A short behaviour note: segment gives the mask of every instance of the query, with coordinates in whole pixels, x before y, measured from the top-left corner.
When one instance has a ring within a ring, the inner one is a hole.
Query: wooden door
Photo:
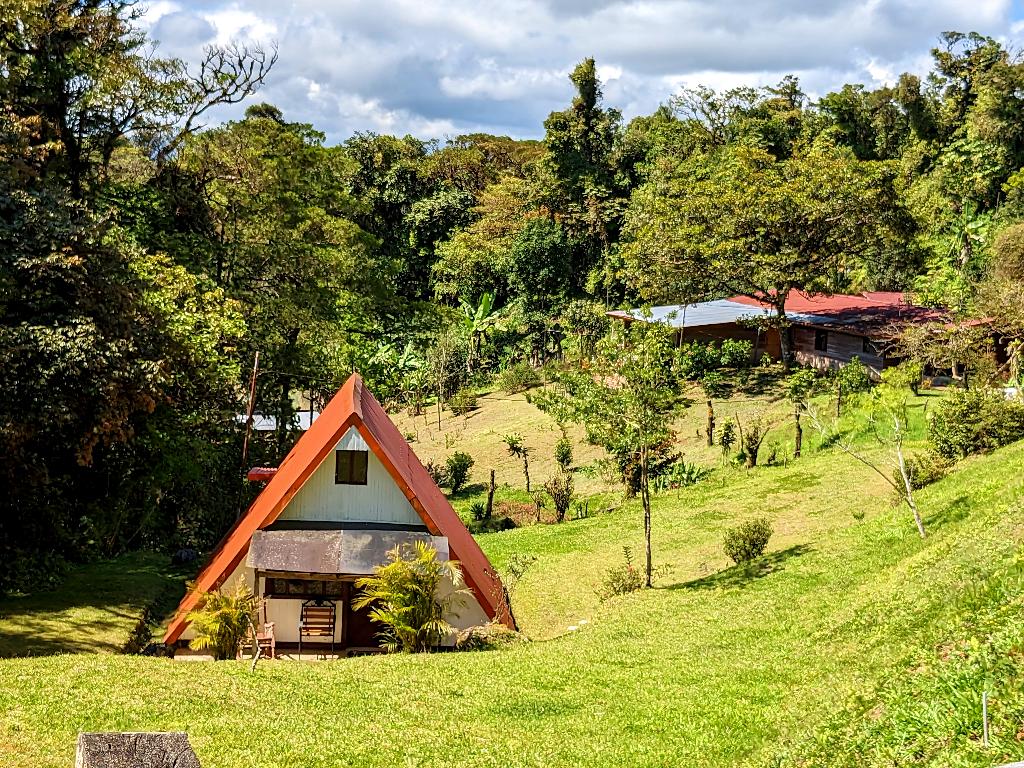
[[[370,606],[356,611],[352,606],[352,601],[358,591],[352,585],[346,585],[350,587],[344,598],[343,639],[345,648],[375,648],[380,646],[380,641],[377,635],[380,629],[379,625],[372,621],[369,616]]]

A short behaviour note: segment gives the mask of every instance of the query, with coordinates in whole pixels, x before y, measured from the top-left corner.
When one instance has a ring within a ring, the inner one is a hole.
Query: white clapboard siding
[[[378,458],[370,451],[368,457],[367,485],[335,484],[335,450],[368,450],[368,446],[355,428],[350,428],[282,512],[278,519],[285,520],[385,523],[423,525],[422,520]]]

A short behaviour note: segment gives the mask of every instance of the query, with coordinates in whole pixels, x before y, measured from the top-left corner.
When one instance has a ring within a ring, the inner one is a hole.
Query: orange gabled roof
[[[511,627],[514,623],[506,604],[504,588],[498,575],[475,540],[380,404],[366,388],[358,374],[353,374],[291,449],[276,472],[249,508],[222,540],[182,601],[164,636],[167,645],[177,641],[187,625],[186,616],[198,603],[202,594],[217,589],[245,557],[253,532],[271,525],[349,429],[355,427],[400,488],[431,533],[448,538],[450,558],[459,561],[466,582],[489,618],[496,618]]]

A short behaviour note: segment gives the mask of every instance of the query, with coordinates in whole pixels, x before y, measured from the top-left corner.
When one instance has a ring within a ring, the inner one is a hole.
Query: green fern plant
[[[455,630],[444,617],[455,613],[455,608],[468,594],[458,562],[439,560],[435,549],[424,541],[394,547],[388,554],[389,563],[375,568],[374,574],[357,580],[355,585],[363,591],[352,603],[357,611],[368,607],[370,619],[381,626],[380,637],[384,649],[390,652],[423,652],[437,645]],[[451,583],[452,589],[441,593],[446,581]]]
[[[198,606],[186,616],[195,634],[190,643],[190,649],[201,651],[210,651],[216,660],[236,658],[240,643],[256,620],[260,601],[241,580],[233,593],[224,594],[218,591],[207,592],[202,597]]]

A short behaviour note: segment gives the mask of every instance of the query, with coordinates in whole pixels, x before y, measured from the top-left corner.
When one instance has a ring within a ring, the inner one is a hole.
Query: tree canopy
[[[439,139],[358,132],[339,145],[254,96],[277,61],[276,50],[231,43],[210,47],[195,66],[162,54],[136,20],[141,8],[128,0],[16,0],[0,7],[0,378],[0,436],[7,493],[0,501],[0,559],[22,563],[83,558],[136,546],[211,546],[252,493],[241,478],[244,461],[276,463],[293,442],[295,410],[318,407],[356,367],[380,396],[418,409],[498,370],[612,353],[601,344],[610,308],[743,294],[774,302],[777,322],[785,323],[782,301],[790,290],[910,290],[918,300],[953,308],[969,330],[982,318],[1001,334],[1020,371],[1021,222],[1024,217],[1024,64],[996,40],[972,33],[943,34],[929,73],[906,73],[893,85],[874,89],[850,82],[813,101],[792,76],[769,88],[682,88],[653,113],[629,120],[605,100],[597,62],[588,57],[568,74],[573,96],[538,127],[537,141],[476,133]],[[273,439],[247,441],[244,414],[249,406],[279,418]],[[214,125],[215,107],[245,101],[244,117]],[[0,590],[16,587],[29,568],[0,574]],[[957,334],[957,348],[969,346],[975,330]]]

